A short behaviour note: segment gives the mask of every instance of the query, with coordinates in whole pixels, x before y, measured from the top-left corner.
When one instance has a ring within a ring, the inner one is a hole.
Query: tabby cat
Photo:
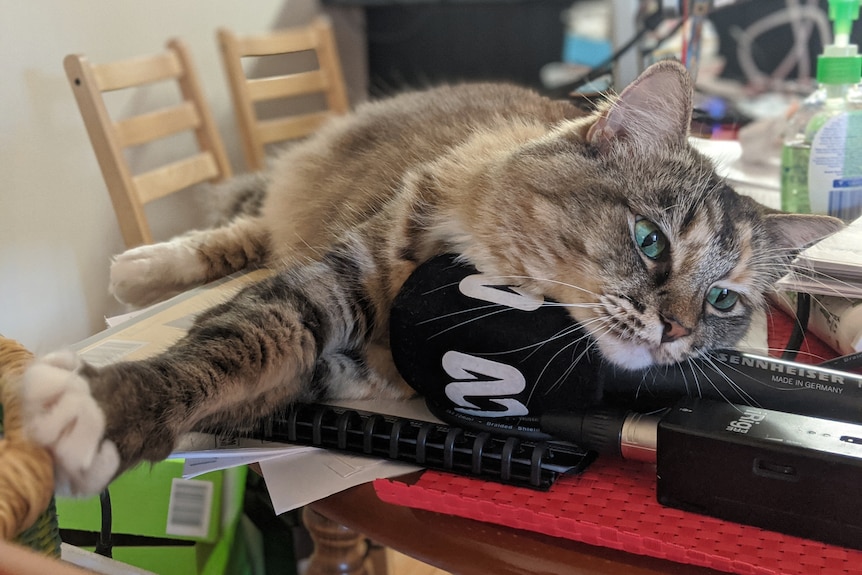
[[[685,69],[675,62],[662,62],[649,68],[617,98],[589,116],[567,102],[554,101],[510,85],[484,84],[441,87],[367,104],[280,155],[268,173],[267,199],[259,216],[243,216],[222,227],[188,234],[168,242],[134,249],[119,256],[112,267],[112,292],[123,301],[140,304],[250,266],[269,266],[276,273],[199,316],[185,338],[157,357],[96,368],[63,351],[41,358],[25,374],[24,406],[29,436],[54,451],[59,491],[77,494],[98,492],[118,473],[142,461],[166,458],[182,433],[212,426],[238,427],[290,402],[332,398],[405,398],[412,393],[393,368],[388,346],[388,309],[403,282],[417,265],[437,254],[454,252],[486,274],[517,279],[524,289],[568,305],[572,316],[589,330],[599,351],[610,361],[627,369],[676,362],[737,341],[745,333],[752,311],[764,305],[764,293],[784,271],[794,250],[836,230],[840,223],[829,218],[771,213],[733,191],[713,170],[711,163],[688,145],[692,85]]]

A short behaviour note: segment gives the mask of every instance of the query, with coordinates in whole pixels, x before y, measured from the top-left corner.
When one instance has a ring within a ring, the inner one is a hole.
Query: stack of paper
[[[803,251],[794,262],[793,271],[779,281],[778,288],[785,290],[832,296],[840,296],[852,298],[862,298],[862,218],[859,218],[840,231],[826,238]]]

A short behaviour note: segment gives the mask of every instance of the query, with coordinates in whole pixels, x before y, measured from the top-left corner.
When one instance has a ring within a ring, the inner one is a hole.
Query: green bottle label
[[[807,185],[810,197],[810,208],[813,213],[828,214],[850,221],[862,215],[862,111],[851,111],[834,115],[824,122],[812,140],[808,169]]]

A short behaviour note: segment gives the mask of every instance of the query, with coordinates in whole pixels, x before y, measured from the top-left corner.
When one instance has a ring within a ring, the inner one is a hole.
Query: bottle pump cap
[[[862,78],[862,56],[858,55],[857,46],[849,42],[850,35],[854,21],[858,19],[860,8],[860,0],[829,0],[829,17],[833,21],[835,38],[833,44],[826,46],[823,55],[818,57],[817,66],[817,81],[822,84],[857,84]]]

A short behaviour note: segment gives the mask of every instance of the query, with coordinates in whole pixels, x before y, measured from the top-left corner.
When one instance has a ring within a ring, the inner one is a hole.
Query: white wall
[[[0,0],[0,333],[40,353],[71,344],[104,328],[104,317],[124,310],[106,293],[110,257],[124,249],[112,207],[61,63],[66,53],[83,53],[96,63],[160,51],[169,37],[178,36],[187,41],[236,172],[243,169],[231,106],[215,40],[215,28],[226,25],[241,33],[305,22],[320,8],[316,0],[150,0],[142,3],[129,0]],[[154,231],[160,240],[198,222],[191,193],[175,202],[170,197],[148,210],[157,219]],[[339,46],[347,77],[362,75],[363,51]],[[361,21],[352,22],[348,14],[349,33],[361,33]],[[133,100],[119,103],[130,110],[144,104]]]

